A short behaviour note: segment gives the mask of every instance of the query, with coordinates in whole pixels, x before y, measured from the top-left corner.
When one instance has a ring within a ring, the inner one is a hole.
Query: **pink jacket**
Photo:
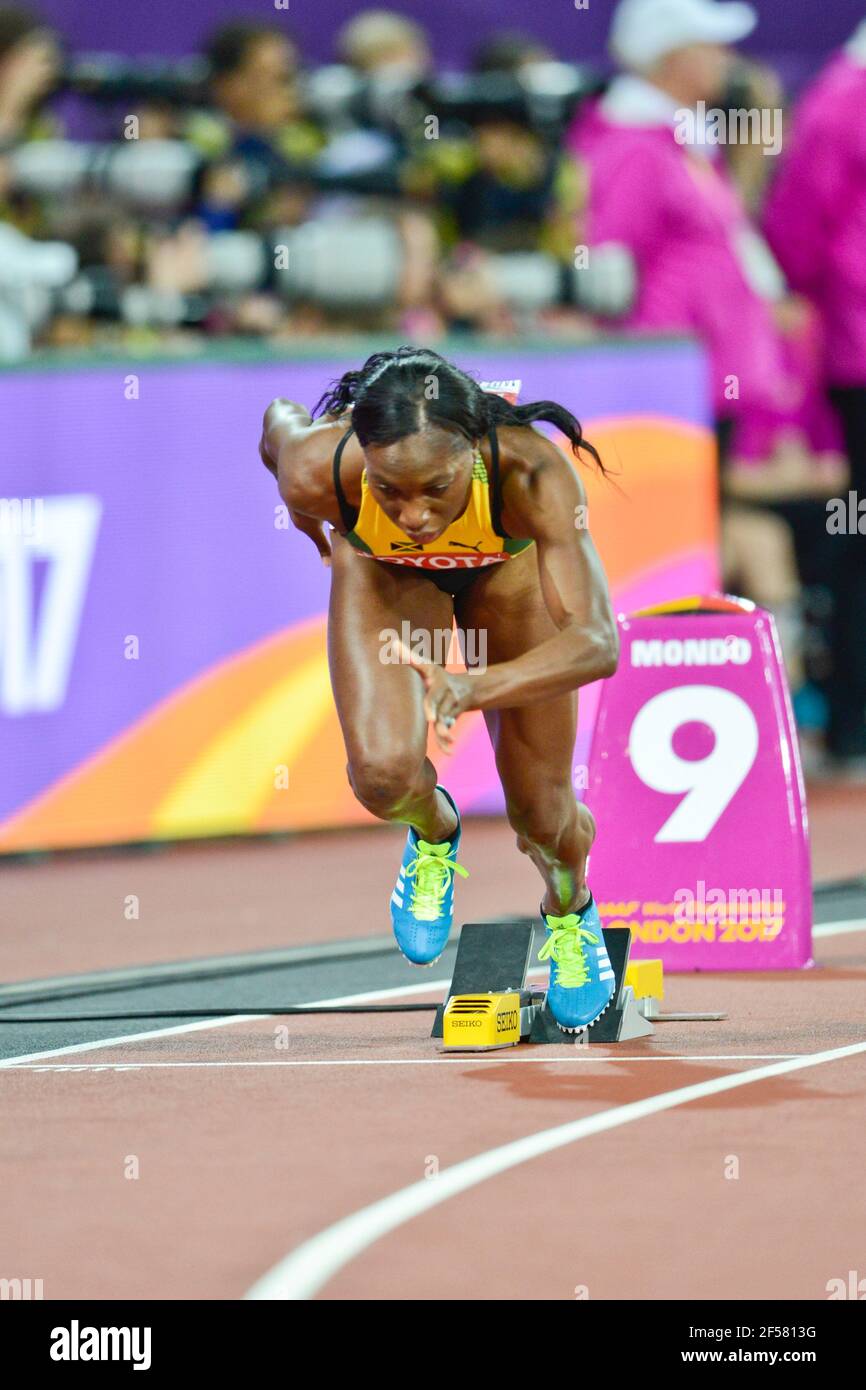
[[[709,354],[712,402],[718,416],[740,416],[754,408],[775,410],[787,406],[781,347],[769,304],[748,282],[735,247],[738,239],[752,230],[739,196],[720,161],[693,152],[677,142],[672,127],[614,124],[595,103],[580,113],[568,136],[568,145],[588,168],[590,187],[586,241],[590,247],[614,240],[628,246],[636,260],[638,279],[637,301],[623,326],[634,331],[690,332],[704,342]],[[725,397],[726,378],[738,377],[740,399]]]
[[[825,372],[830,385],[866,385],[866,69],[842,53],[830,62],[804,97],[784,142],[781,167],[772,185],[765,209],[765,233],[793,288],[811,298],[823,320]]]

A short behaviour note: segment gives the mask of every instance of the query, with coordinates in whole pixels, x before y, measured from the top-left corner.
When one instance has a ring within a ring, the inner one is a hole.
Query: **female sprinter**
[[[596,831],[592,815],[573,798],[571,765],[576,732],[577,688],[615,672],[619,645],[605,577],[587,529],[579,523],[586,499],[582,483],[565,456],[530,423],[545,419],[599,461],[571,412],[549,401],[513,407],[433,351],[407,348],[375,354],[332,386],[313,410],[278,398],[265,413],[260,451],[297,528],[312,538],[332,574],[328,637],[331,680],[348,757],[347,775],[356,797],[375,817],[408,825],[407,844],[390,907],[397,945],[412,964],[430,965],[442,954],[453,920],[453,883],[461,830],[460,815],[426,754],[427,721],[433,722],[439,745],[448,752],[456,719],[468,710],[483,710],[517,846],[536,864],[546,886],[540,912],[548,935],[538,958],[550,960],[549,1007],[561,1029],[583,1031],[603,1013],[612,998],[614,982],[595,905],[586,884],[586,860]],[[453,617],[462,632],[484,635],[487,665],[460,675],[412,656],[396,664],[382,657],[387,631],[451,631]]]

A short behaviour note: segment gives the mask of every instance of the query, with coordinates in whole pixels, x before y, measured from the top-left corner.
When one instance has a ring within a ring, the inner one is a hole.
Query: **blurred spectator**
[[[581,167],[560,148],[559,130],[550,131],[537,121],[530,90],[517,77],[549,59],[544,49],[519,34],[497,35],[475,58],[485,73],[463,83],[463,105],[458,116],[446,117],[435,137],[417,142],[403,169],[404,190],[431,208],[442,250],[436,307],[441,316],[441,333],[450,330],[512,335],[521,330],[549,331],[582,339],[592,330],[588,319],[569,303],[576,227],[586,203],[586,187]]]
[[[309,164],[324,144],[323,134],[302,114],[298,75],[298,52],[293,42],[279,28],[243,23],[226,25],[213,35],[207,47],[213,110],[198,113],[187,123],[186,134],[206,158],[197,189],[195,213],[214,231],[247,226],[266,227],[301,221],[308,209],[310,199],[288,179],[290,168]]]
[[[602,98],[579,115],[570,135],[571,147],[591,169],[588,226],[590,262],[612,243],[631,254],[637,281],[633,298],[630,279],[624,275],[623,326],[642,331],[693,331],[708,347],[713,405],[724,442],[729,441],[732,423],[753,403],[782,406],[784,375],[771,304],[785,292],[779,270],[751,227],[743,206],[711,145],[684,138],[682,113],[694,111],[701,100],[710,107],[722,96],[732,60],[728,45],[750,32],[757,19],[750,6],[703,0],[622,0],[614,13],[610,49],[627,71],[615,78]]]
[[[250,333],[273,338],[327,331],[395,331],[429,341],[452,329],[510,334],[529,328],[584,335],[589,323],[570,303],[574,227],[586,197],[579,169],[558,148],[557,104],[541,83],[531,101],[517,77],[550,62],[547,51],[518,35],[501,35],[479,60],[514,90],[497,109],[480,97],[479,77],[468,78],[462,95],[432,75],[430,46],[421,27],[386,9],[356,14],[336,43],[345,64],[301,74],[297,47],[279,23],[229,23],[210,37],[203,63],[93,58],[81,66],[86,97],[117,133],[114,142],[45,140],[43,152],[0,168],[19,215],[28,204],[48,210],[39,233],[75,243],[82,268],[69,288],[55,286],[37,342],[83,346],[127,340],[143,346],[207,334]],[[427,139],[426,114],[442,100],[443,137]],[[28,18],[10,31],[14,44],[44,32]],[[52,84],[32,84],[33,111]],[[537,120],[535,99],[541,92],[544,116]]]
[[[41,204],[15,187],[12,155],[24,142],[53,133],[54,125],[43,111],[43,102],[54,87],[59,69],[60,51],[56,39],[43,22],[24,9],[2,7],[0,11],[0,360],[17,360],[28,353],[35,335],[50,319],[56,290],[70,282],[76,270],[76,256],[73,248],[60,241],[36,241],[25,233],[45,230]]]
[[[277,136],[298,114],[297,72],[298,54],[295,45],[281,30],[253,24],[237,23],[222,27],[212,36],[206,50],[210,71],[210,89],[216,105],[238,135],[260,134],[269,139]]]
[[[843,425],[855,499],[866,499],[866,119],[866,21],[862,22],[843,52],[834,57],[802,100],[785,147],[782,167],[771,189],[765,213],[765,230],[792,285],[810,299],[820,316],[823,329],[823,375]],[[829,749],[844,764],[866,770],[866,536],[856,530],[833,537],[838,556],[835,569],[834,676],[830,700]]]
[[[47,133],[53,129],[52,123],[42,114],[42,102],[53,88],[59,71],[60,55],[59,46],[52,32],[35,16],[23,9],[2,7],[0,11],[0,151],[36,134]]]
[[[337,39],[337,51],[344,62],[366,76],[390,76],[413,80],[425,75],[430,66],[431,58],[428,42],[424,31],[416,24],[396,12],[387,10],[367,10],[357,15],[340,29]]]
[[[530,36],[516,30],[496,31],[475,50],[472,61],[473,71],[480,73],[505,73],[518,74],[538,63],[553,61],[555,56],[545,47]]]
[[[344,66],[324,70],[335,91],[344,95],[342,109],[332,122],[331,138],[318,166],[322,172],[330,176],[367,172],[378,178],[382,193],[400,194],[399,168],[419,130],[420,116],[412,104],[414,93],[431,70],[432,60],[428,40],[422,28],[399,14],[386,10],[367,10],[355,16],[337,33],[336,50]]]
[[[780,138],[784,111],[784,95],[779,76],[767,65],[748,59],[737,53],[729,71],[727,87],[720,103],[721,110],[765,113],[771,118]],[[730,142],[722,147],[732,176],[745,206],[752,216],[759,215],[763,195],[777,155],[768,155],[767,148],[759,141]]]
[[[833,445],[832,426],[822,414],[818,388],[816,323],[807,306],[790,300],[780,268],[752,222],[709,130],[710,118],[730,115],[720,107],[735,71],[731,45],[750,33],[758,19],[751,5],[710,0],[620,0],[611,23],[610,48],[625,72],[615,78],[602,98],[576,117],[569,145],[590,167],[590,198],[587,220],[590,263],[611,261],[613,282],[621,281],[620,323],[633,330],[691,332],[705,344],[709,358],[711,393],[727,495],[749,494],[749,505],[727,506],[723,519],[732,584],[737,576],[752,598],[777,612],[793,677],[797,666],[794,649],[800,598],[790,533],[766,507],[776,500],[776,472],[798,473],[798,487],[813,469],[812,447]]]
[[[75,273],[77,260],[73,248],[61,242],[34,241],[7,223],[0,222],[0,360],[16,360],[27,355],[35,332],[49,320],[53,303],[53,291],[69,283]]]
[[[407,175],[407,187],[434,204],[443,242],[448,248],[467,241],[491,251],[546,251],[569,263],[573,259],[575,221],[585,202],[585,186],[579,167],[556,148],[550,148],[526,114],[491,106],[474,117],[467,135],[431,141]]]
[[[56,83],[60,62],[60,48],[52,32],[34,15],[24,9],[0,7],[0,217],[27,233],[37,233],[44,230],[44,210],[40,200],[15,189],[11,162],[7,156],[24,142],[47,137],[55,133],[56,126],[43,104]]]

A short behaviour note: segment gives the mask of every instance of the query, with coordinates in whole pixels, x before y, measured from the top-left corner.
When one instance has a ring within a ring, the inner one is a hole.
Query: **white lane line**
[[[11,1070],[27,1070],[37,1072],[112,1072],[152,1069],[219,1068],[273,1068],[383,1066],[453,1066],[467,1063],[488,1064],[492,1061],[507,1060],[508,1065],[532,1064],[536,1065],[563,1064],[591,1065],[603,1063],[725,1062],[786,1059],[813,1055],[806,1053],[746,1054],[632,1055],[600,1056],[588,1055],[588,1048],[575,1045],[572,1054],[561,1056],[513,1056],[510,1049],[502,1049],[510,1054],[507,1058],[466,1054],[428,1058],[334,1059],[312,1059],[277,1061],[205,1061],[118,1063],[23,1063]]]
[[[73,1044],[0,1059],[0,1069],[48,1058],[81,1053],[146,1040],[175,1036],[248,1022],[278,1017],[277,1015],[251,1013],[224,1018],[219,1018]],[[345,1004],[361,1004],[371,1002],[383,1002],[393,999],[446,990],[451,980],[443,979],[381,990],[372,991],[309,1002],[308,1007],[332,1007]]]
[[[298,1247],[263,1276],[245,1295],[248,1300],[310,1300],[337,1272],[378,1240],[408,1221],[472,1187],[532,1159],[588,1137],[706,1097],[794,1071],[866,1053],[866,1040],[855,1044],[773,1064],[675,1089],[539,1132],[486,1151],[440,1172],[436,1177],[418,1181],[338,1221]]]
[[[0,1070],[47,1058],[78,1054],[114,1046],[208,1030],[240,1023],[260,1020],[269,1016],[254,1013],[179,1025],[37,1051],[16,1057],[0,1058]],[[446,990],[450,983],[449,979],[427,981],[417,984],[324,1000],[313,1001],[318,1007],[332,1007],[336,1004],[374,1002]],[[823,937],[853,932],[866,929],[866,919],[853,919],[835,923],[823,924],[813,928],[813,936]],[[534,969],[528,973],[533,976],[540,973]]]
[[[820,939],[837,935],[847,934],[866,930],[866,919],[849,919],[830,923],[818,924],[813,927],[813,937]]]
[[[80,1042],[66,1046],[42,1050],[17,1056],[0,1059],[0,1069],[13,1068],[18,1065],[52,1057],[84,1053],[103,1048],[205,1030],[230,1024],[257,1020],[264,1016],[256,1014],[235,1016],[231,1019],[223,1018],[101,1039],[89,1042]]]

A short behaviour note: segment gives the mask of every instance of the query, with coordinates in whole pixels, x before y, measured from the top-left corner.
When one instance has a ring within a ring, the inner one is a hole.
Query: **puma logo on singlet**
[[[390,546],[391,551],[406,552],[414,552],[418,550],[418,546],[410,542],[395,542],[391,541]],[[458,540],[449,540],[448,545],[454,547],[459,547],[479,553],[482,543],[481,541],[474,543],[463,542]]]

